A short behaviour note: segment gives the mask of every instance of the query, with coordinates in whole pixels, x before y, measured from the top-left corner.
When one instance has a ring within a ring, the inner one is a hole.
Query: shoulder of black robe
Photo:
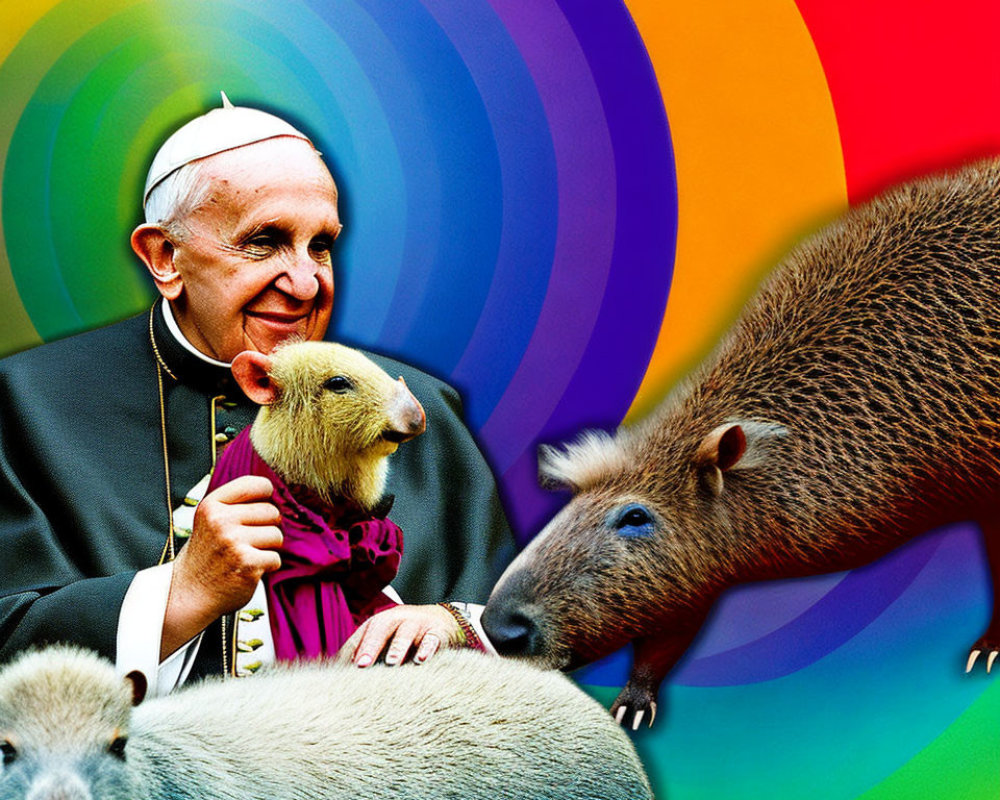
[[[0,549],[0,655],[6,656],[29,645],[52,641],[73,641],[113,658],[118,609],[136,568],[155,564],[162,548],[165,513],[162,470],[145,440],[156,442],[159,433],[156,379],[144,318],[136,319],[36,348],[0,361]],[[125,501],[141,483],[160,488],[160,509],[144,508]]]
[[[114,658],[118,611],[135,571],[157,563],[165,541],[167,522],[157,374],[150,344],[147,314],[105,328],[46,345],[0,361],[0,548],[0,658],[31,645],[49,641],[72,641]],[[497,498],[494,479],[462,421],[458,395],[447,385],[411,367],[380,356],[372,356],[393,375],[402,375],[428,412],[428,432],[401,447],[393,458],[388,490],[397,496],[391,517],[404,529],[404,565],[396,585],[407,602],[430,602],[449,598],[483,602],[499,573],[513,555],[513,540]],[[254,412],[225,371],[203,366],[168,338],[157,315],[157,338],[166,361],[185,379],[178,382],[163,374],[167,412],[173,508],[210,467],[209,407],[212,396],[227,395],[237,401],[216,420],[217,428],[245,425]],[[212,633],[202,645],[202,656],[221,651]]]

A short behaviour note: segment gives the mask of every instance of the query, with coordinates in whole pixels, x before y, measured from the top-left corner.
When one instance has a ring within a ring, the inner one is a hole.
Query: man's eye
[[[272,249],[275,245],[274,237],[267,235],[259,235],[250,239],[246,242],[247,246],[257,249]]]
[[[333,238],[326,236],[320,236],[313,239],[310,243],[310,248],[315,254],[324,255],[328,254],[332,250],[333,244]]]

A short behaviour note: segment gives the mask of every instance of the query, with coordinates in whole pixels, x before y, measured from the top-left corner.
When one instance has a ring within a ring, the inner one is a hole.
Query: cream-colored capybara
[[[425,412],[401,379],[393,380],[380,367],[358,351],[332,342],[300,342],[283,345],[269,356],[253,351],[242,352],[233,360],[232,373],[247,397],[262,406],[249,435],[258,455],[288,483],[307,486],[328,501],[335,496],[349,497],[368,510],[377,504],[383,493],[388,467],[387,458],[401,443],[423,432],[425,425]]]
[[[563,450],[542,452],[542,476],[571,488],[575,496],[510,566],[491,595],[483,620],[499,651],[533,657],[551,666],[573,668],[634,642],[633,673],[612,710],[636,728],[643,717],[651,722],[659,685],[692,640],[719,594],[736,583],[841,570],[865,564],[932,527],[972,518],[982,525],[996,588],[1000,563],[1000,165],[994,160],[901,186],[855,209],[789,253],[711,357],[644,422],[611,435],[591,434]],[[993,622],[973,648],[968,669],[981,651],[988,669],[1000,648],[1000,592],[995,591]]]
[[[276,667],[244,680],[212,679],[132,707],[132,684],[116,677],[111,664],[88,652],[61,647],[26,654],[0,672],[0,798],[7,800],[465,800],[640,800],[653,796],[631,743],[605,711],[561,674],[466,650],[444,652],[423,666],[357,668],[320,663],[293,667]]]

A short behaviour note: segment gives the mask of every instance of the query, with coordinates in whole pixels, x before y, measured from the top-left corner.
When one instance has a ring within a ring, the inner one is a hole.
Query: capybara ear
[[[702,470],[702,478],[709,490],[716,496],[720,495],[723,489],[723,472],[735,466],[746,452],[747,441],[743,429],[739,423],[728,423],[716,427],[702,440],[695,457],[695,462]]]
[[[254,351],[244,351],[237,355],[232,362],[231,369],[235,379],[244,393],[250,400],[259,405],[270,405],[276,401],[278,394],[278,387],[269,375],[273,361],[267,355]]]
[[[132,700],[133,707],[139,705],[145,697],[148,689],[148,682],[144,673],[138,670],[133,670],[124,676],[124,681],[131,686]]]
[[[705,466],[712,465],[722,471],[726,471],[738,463],[746,451],[747,442],[745,433],[741,425],[734,422],[718,426],[705,436],[696,454],[696,462],[700,465]]]
[[[716,495],[720,495],[723,488],[723,472],[735,469],[750,469],[763,466],[773,455],[773,450],[788,434],[788,429],[777,423],[765,421],[744,419],[723,424],[717,427],[704,437],[695,456],[694,462],[702,471],[702,476],[709,489]]]

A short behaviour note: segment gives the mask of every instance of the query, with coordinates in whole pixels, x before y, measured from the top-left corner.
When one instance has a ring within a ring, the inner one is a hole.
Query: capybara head
[[[88,652],[70,648],[55,648],[26,654],[4,669],[0,689],[0,797],[39,800],[91,800],[95,798],[126,800],[135,796],[135,783],[129,767],[127,743],[134,691],[131,682],[116,677],[110,664]]]
[[[703,436],[678,434],[676,430],[664,430],[656,421],[612,435],[591,432],[561,451],[542,447],[540,469],[543,482],[572,489],[574,496],[508,568],[493,591],[483,621],[494,645],[502,654],[534,657],[555,668],[570,669],[603,656],[640,636],[659,630],[678,635],[696,630],[706,611],[733,573],[738,555],[721,544],[737,540],[724,486],[739,473],[744,481],[756,467],[758,472],[787,433],[781,425],[744,419],[709,427]]]
[[[401,379],[395,381],[366,356],[356,350],[331,342],[298,342],[281,346],[270,356],[251,351],[239,354],[233,363],[233,373],[247,397],[263,406],[251,431],[251,439],[260,456],[288,482],[306,485],[327,499],[340,493],[370,509],[382,496],[387,473],[386,457],[395,451],[399,444],[425,431],[424,411]]]

